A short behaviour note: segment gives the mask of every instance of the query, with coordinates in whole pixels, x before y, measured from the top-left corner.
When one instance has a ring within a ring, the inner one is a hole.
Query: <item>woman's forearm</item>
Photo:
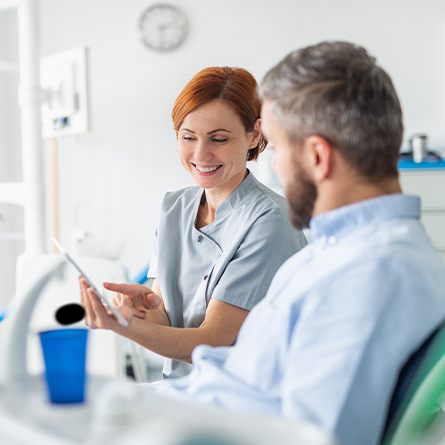
[[[214,346],[219,346],[230,345],[234,340],[237,334],[231,335],[221,335],[221,329],[207,327],[189,328],[177,328],[153,323],[136,318],[132,318],[127,328],[119,329],[118,333],[127,337],[154,352],[169,358],[185,361],[191,363],[191,355],[194,348],[201,344],[206,344]]]

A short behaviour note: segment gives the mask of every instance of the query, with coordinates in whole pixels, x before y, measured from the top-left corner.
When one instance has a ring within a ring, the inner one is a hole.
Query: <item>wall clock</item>
[[[142,12],[139,21],[139,26],[142,42],[151,49],[158,51],[170,51],[180,46],[184,41],[186,37],[188,29],[188,19],[184,12],[172,4],[164,3],[159,3],[153,5]]]

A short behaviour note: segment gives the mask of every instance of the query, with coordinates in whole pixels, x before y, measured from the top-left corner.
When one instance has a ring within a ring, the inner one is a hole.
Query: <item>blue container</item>
[[[39,333],[43,353],[45,368],[45,378],[50,402],[58,404],[80,403],[85,400],[86,368],[86,355],[88,330],[84,328],[74,328],[72,329],[63,329],[43,331]]]

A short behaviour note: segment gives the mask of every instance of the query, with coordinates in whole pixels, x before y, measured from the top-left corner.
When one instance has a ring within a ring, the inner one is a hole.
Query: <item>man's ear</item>
[[[323,137],[316,135],[312,135],[305,139],[305,144],[309,159],[309,162],[312,173],[313,179],[318,182],[322,181],[331,175],[333,166],[333,149],[331,144]]]

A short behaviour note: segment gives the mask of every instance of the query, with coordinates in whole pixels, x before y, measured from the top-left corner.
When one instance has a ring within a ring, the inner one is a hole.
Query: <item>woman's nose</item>
[[[198,159],[202,159],[202,160],[208,157],[209,157],[210,152],[210,148],[208,143],[206,142],[208,141],[198,141],[198,142],[195,146],[195,157]]]

